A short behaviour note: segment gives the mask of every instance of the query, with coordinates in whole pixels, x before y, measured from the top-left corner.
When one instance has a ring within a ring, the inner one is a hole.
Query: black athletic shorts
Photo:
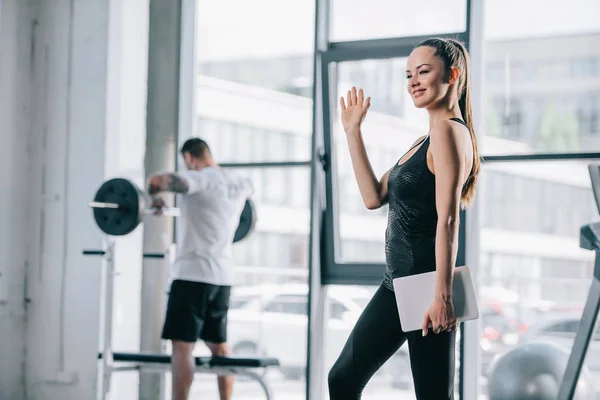
[[[162,335],[163,339],[180,341],[192,343],[200,339],[204,341],[215,343],[224,343],[227,339],[227,317],[231,287],[214,285],[206,283],[180,280],[174,280],[171,285]]]

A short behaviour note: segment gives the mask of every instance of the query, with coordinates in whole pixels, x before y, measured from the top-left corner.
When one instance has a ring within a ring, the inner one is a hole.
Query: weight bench
[[[253,370],[260,368],[275,367],[279,366],[279,360],[275,358],[258,358],[216,357],[199,356],[201,357],[195,357],[196,373],[211,373],[221,375],[239,375],[248,377],[258,382],[263,390],[267,400],[273,400],[273,395],[267,383],[262,375]],[[112,360],[106,360],[110,372],[127,371],[156,371],[165,372],[170,371],[171,356],[162,354],[124,353],[112,353]],[[99,353],[97,358],[101,361],[103,354]]]
[[[100,296],[100,338],[98,359],[98,367],[96,400],[103,400],[112,399],[110,392],[110,383],[112,373],[124,371],[142,371],[167,372],[171,369],[171,356],[164,354],[132,353],[114,352],[112,348],[112,320],[114,277],[114,241],[107,239],[103,249],[84,250],[82,255],[91,256],[100,256],[102,260],[102,278]],[[273,394],[262,375],[255,370],[279,366],[279,360],[275,358],[209,357],[195,357],[196,373],[211,373],[221,375],[238,375],[245,376],[258,382],[266,395],[267,400],[273,400]],[[164,253],[144,253],[143,258],[149,258],[164,259],[168,267],[170,251],[168,248]],[[103,357],[104,353],[111,356]]]

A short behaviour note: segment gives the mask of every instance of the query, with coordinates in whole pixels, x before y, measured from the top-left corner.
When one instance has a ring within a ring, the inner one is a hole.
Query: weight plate
[[[236,230],[233,241],[234,243],[240,241],[248,236],[254,229],[256,222],[257,218],[255,205],[251,199],[247,199],[243,210],[240,219],[239,224]]]
[[[120,178],[114,178],[103,183],[96,193],[94,200],[100,202],[114,203],[119,204],[119,209],[103,208],[93,208],[95,221],[100,229],[108,235],[117,236],[127,235],[135,229],[141,221],[144,204],[143,197],[140,191],[134,183],[126,179]]]

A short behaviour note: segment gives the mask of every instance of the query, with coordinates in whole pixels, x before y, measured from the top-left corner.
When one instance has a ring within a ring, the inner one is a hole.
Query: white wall
[[[0,27],[0,131],[3,144],[0,148],[0,255],[0,399],[90,399],[95,397],[99,327],[100,259],[81,256],[81,249],[101,247],[102,237],[86,204],[103,181],[114,176],[126,176],[142,186],[145,140],[148,14],[148,0],[124,1],[52,0],[3,0]],[[142,229],[117,241],[116,254],[117,266],[113,341],[116,349],[130,351],[139,349],[139,316],[141,273]],[[134,398],[137,394],[136,375],[124,375],[113,378],[113,390],[125,398]]]
[[[68,0],[58,0],[50,2],[39,1],[37,17],[38,25],[35,40],[34,66],[35,106],[37,113],[34,123],[36,132],[40,135],[32,145],[39,161],[33,169],[39,171],[41,183],[37,195],[39,199],[33,212],[40,221],[40,247],[30,255],[35,258],[28,271],[28,286],[31,302],[28,312],[26,373],[27,398],[35,399],[59,399],[92,398],[95,388],[95,356],[98,338],[99,261],[80,257],[82,247],[99,245],[100,236],[85,205],[90,196],[104,178],[106,130],[106,75],[108,8],[101,2],[75,1],[72,6]]]
[[[16,1],[3,0],[0,20],[0,226],[0,399],[21,399],[24,394],[23,388],[25,352],[25,288],[26,270],[31,259],[27,257],[29,251],[36,246],[40,238],[32,235],[33,216],[29,212],[31,208],[30,198],[33,191],[31,180],[31,171],[28,161],[32,156],[28,147],[32,133],[29,115],[32,111],[31,102],[31,84],[30,54],[32,9],[30,2],[23,0],[17,5]]]

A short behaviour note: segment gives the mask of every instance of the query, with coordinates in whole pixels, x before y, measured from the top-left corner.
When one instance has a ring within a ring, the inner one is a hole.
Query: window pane
[[[593,0],[576,0],[570,3],[558,1],[533,0],[524,2],[515,0],[506,1],[487,0],[485,6],[485,78],[484,92],[485,112],[483,116],[485,129],[479,135],[486,135],[489,151],[483,154],[600,151],[600,25],[600,3]]]
[[[378,288],[377,286],[328,285],[326,291],[325,313],[324,362],[324,382],[327,382],[327,376],[331,368],[340,354],[345,343],[358,318]],[[369,382],[363,392],[364,400],[387,399],[414,399],[415,395],[412,378],[408,346],[406,343],[382,365]],[[456,371],[455,398],[458,398],[458,370],[460,363],[459,351],[460,335],[458,333],[456,341]],[[327,385],[325,385],[323,398],[328,400]],[[340,307],[344,307],[345,311],[340,315],[339,311]],[[375,329],[386,329],[386,327],[378,327]]]
[[[243,240],[233,245],[234,271],[234,285],[232,289],[228,319],[228,342],[235,356],[251,355],[270,356],[280,359],[281,369],[268,372],[267,380],[276,398],[285,398],[301,400],[305,398],[305,384],[308,286],[307,281],[308,270],[309,196],[310,168],[231,169],[227,170],[252,178],[255,188],[254,198],[258,216],[255,231]],[[210,374],[196,374],[190,399],[218,399],[215,376]],[[236,379],[235,392],[245,399],[264,399],[264,395],[256,381]],[[281,196],[268,197],[274,188],[283,193],[296,193],[296,198],[286,197],[284,202],[280,201]],[[208,349],[199,341],[195,351],[197,355],[208,355]],[[298,182],[286,178],[291,170],[302,177]],[[256,177],[265,177],[261,181]]]
[[[194,135],[206,138],[218,162],[235,162],[308,160],[310,156],[310,137],[312,130],[312,105],[314,26],[314,2],[261,0],[250,2],[238,0],[223,2],[212,0],[198,0],[197,5],[197,36],[198,71],[196,99],[197,117]],[[181,143],[192,134],[184,132],[180,138]]]
[[[466,0],[426,0],[418,2],[391,0],[373,0],[369,1],[351,0],[331,0],[331,26],[330,41],[360,40],[378,38],[412,36],[457,32],[463,32],[466,28]]]
[[[496,357],[505,353],[519,344],[531,341],[546,340],[571,349],[593,275],[594,253],[579,247],[579,234],[581,225],[599,221],[598,211],[592,192],[586,162],[575,161],[544,162],[484,164],[480,178],[478,207],[480,214],[480,258],[478,276],[481,322],[480,342],[481,366],[480,377],[486,377]],[[590,345],[586,362],[595,382],[600,382],[600,349],[598,340]],[[484,384],[481,389],[480,399],[487,399],[488,392]],[[600,394],[600,385],[595,383],[595,390]]]

